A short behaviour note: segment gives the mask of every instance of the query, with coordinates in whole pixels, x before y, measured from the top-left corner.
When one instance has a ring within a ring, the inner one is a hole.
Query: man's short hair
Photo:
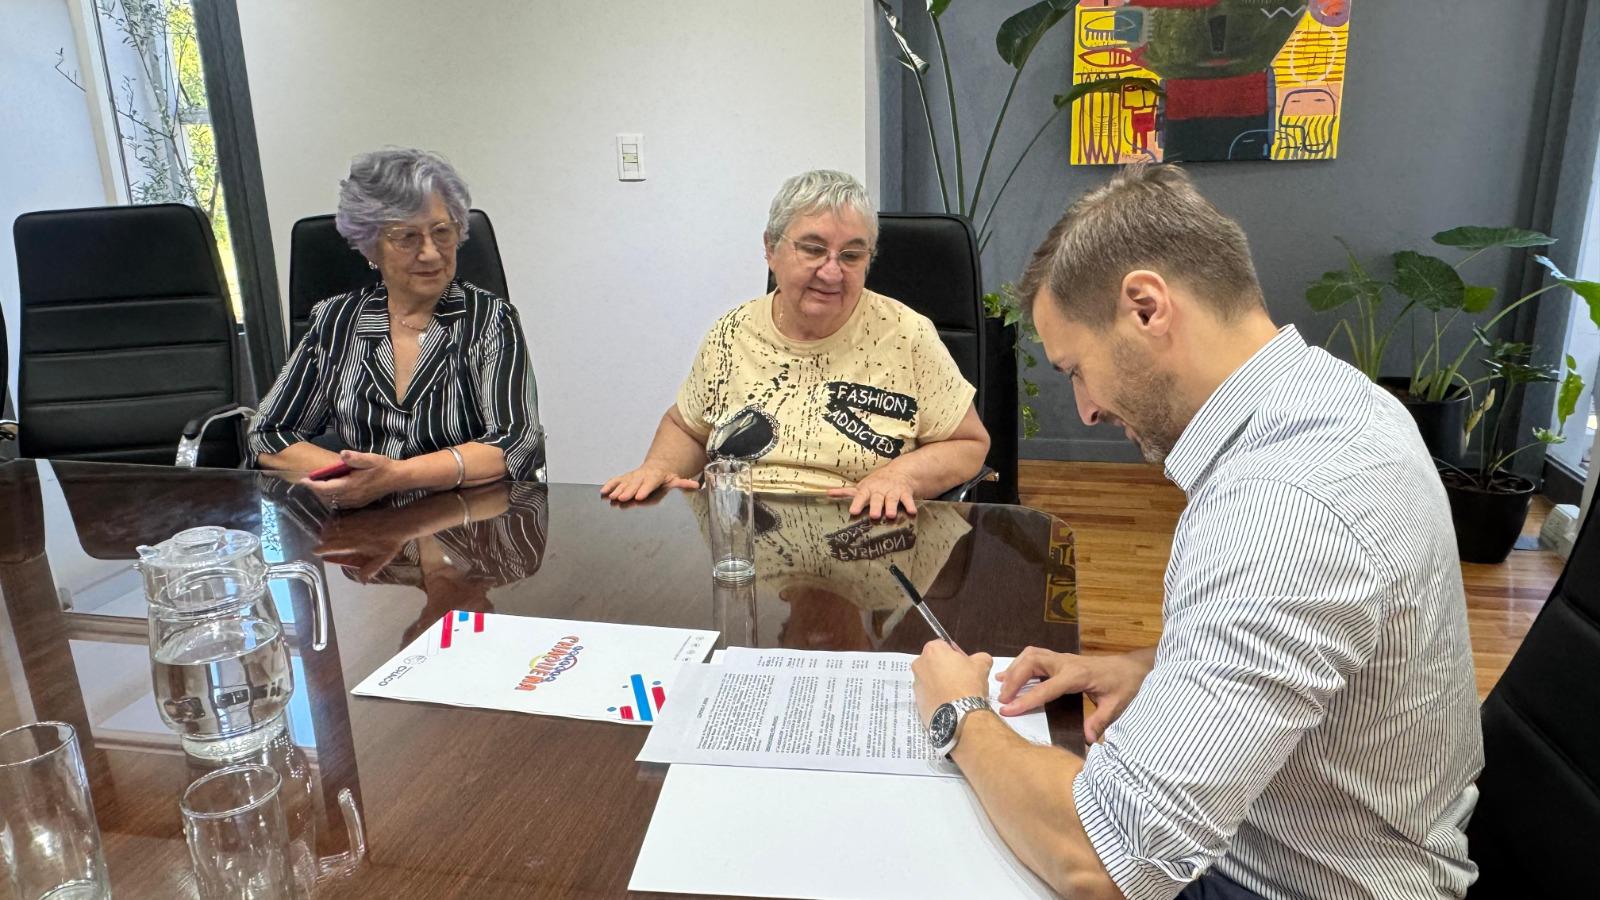
[[[1225,322],[1265,304],[1242,228],[1198,193],[1187,173],[1177,166],[1137,164],[1123,168],[1105,185],[1089,192],[1071,205],[1036,250],[1019,286],[1019,299],[1027,313],[1040,287],[1047,287],[1062,314],[1100,331],[1114,320],[1118,290],[1126,273],[1145,268],[1188,287]]]

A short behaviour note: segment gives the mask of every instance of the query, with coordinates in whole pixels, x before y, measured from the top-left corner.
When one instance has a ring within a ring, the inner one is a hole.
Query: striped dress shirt
[[[1165,577],[1164,624],[1152,669],[1132,703],[1089,752],[1074,785],[1076,809],[1102,863],[1129,900],[1171,897],[1210,867],[1266,898],[1459,898],[1476,876],[1463,831],[1475,804],[1483,750],[1463,590],[1446,495],[1414,424],[1401,404],[1354,369],[1301,339],[1287,326],[1218,388],[1188,424],[1166,462],[1167,476],[1188,494]]]
[[[453,280],[439,300],[421,342],[411,381],[403,399],[396,401],[394,357],[384,283],[323,300],[312,309],[309,328],[266,397],[250,429],[249,441],[252,454],[277,453],[296,443],[315,439],[331,426],[346,447],[403,459],[474,441],[501,449],[509,479],[545,481],[544,437],[539,425],[536,385],[516,311],[509,302],[462,280]]]

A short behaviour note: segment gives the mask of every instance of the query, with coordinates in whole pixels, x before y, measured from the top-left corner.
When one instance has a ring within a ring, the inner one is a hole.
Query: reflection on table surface
[[[290,640],[295,687],[284,736],[270,745],[271,763],[295,780],[291,828],[318,862],[319,896],[623,896],[665,769],[633,762],[645,733],[638,727],[353,697],[347,691],[445,613],[460,610],[719,630],[722,645],[917,652],[930,636],[886,572],[889,561],[906,571],[961,646],[1009,656],[1030,644],[1071,651],[1078,647],[1073,541],[1066,524],[1022,507],[927,503],[917,517],[877,523],[849,516],[845,505],[825,498],[759,496],[756,580],[738,587],[712,583],[702,496],[678,491],[646,505],[616,508],[589,485],[496,484],[457,493],[410,496],[335,517],[283,478],[263,473],[22,460],[0,465],[0,598],[10,626],[0,630],[0,729],[45,718],[71,722],[81,734],[110,871],[119,896],[184,896],[193,890],[176,798],[204,767],[187,759],[153,707],[143,595],[133,549],[202,523],[260,534],[267,559],[322,561],[333,616],[328,648],[312,650],[309,599],[297,584],[272,586]],[[1075,697],[1049,709],[1056,743],[1081,749],[1081,711]]]

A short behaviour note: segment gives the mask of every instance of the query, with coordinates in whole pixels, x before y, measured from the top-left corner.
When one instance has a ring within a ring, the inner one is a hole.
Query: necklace
[[[397,313],[391,308],[389,311],[391,320],[416,333],[424,333],[427,329],[427,323],[421,326],[413,325],[403,316]]]

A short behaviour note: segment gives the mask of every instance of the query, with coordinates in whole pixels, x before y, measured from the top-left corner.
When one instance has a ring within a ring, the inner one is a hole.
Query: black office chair
[[[200,210],[179,203],[33,212],[17,217],[14,228],[21,306],[18,391],[19,453],[36,458],[234,467],[245,457],[242,419],[253,412],[237,403],[236,328],[210,223]],[[211,422],[231,418],[226,427],[208,430]]]
[[[1486,764],[1478,780],[1480,798],[1467,831],[1470,855],[1480,868],[1480,878],[1467,895],[1472,899],[1594,896],[1595,884],[1583,861],[1592,859],[1600,843],[1600,520],[1591,509],[1554,590],[1482,709]]]
[[[376,283],[380,277],[361,254],[350,246],[335,228],[332,214],[303,218],[296,222],[291,233],[289,298],[290,345],[298,344],[308,327],[311,309],[319,301]],[[468,213],[468,239],[458,247],[457,272],[459,278],[506,299],[510,299],[501,258],[492,224],[486,213],[475,208]]]
[[[981,272],[975,232],[967,218],[951,214],[880,213],[877,255],[869,269],[865,287],[905,303],[931,319],[963,375],[977,388],[974,403],[992,441],[986,464],[994,478],[957,488],[954,498],[981,502],[1018,503],[1017,369],[1014,355],[1015,329],[984,315]],[[768,291],[774,287],[769,272]]]
[[[15,440],[17,421],[7,417],[10,410],[10,402],[8,389],[9,373],[9,363],[8,334],[3,308],[0,308],[0,444]],[[10,448],[0,447],[0,451]]]

